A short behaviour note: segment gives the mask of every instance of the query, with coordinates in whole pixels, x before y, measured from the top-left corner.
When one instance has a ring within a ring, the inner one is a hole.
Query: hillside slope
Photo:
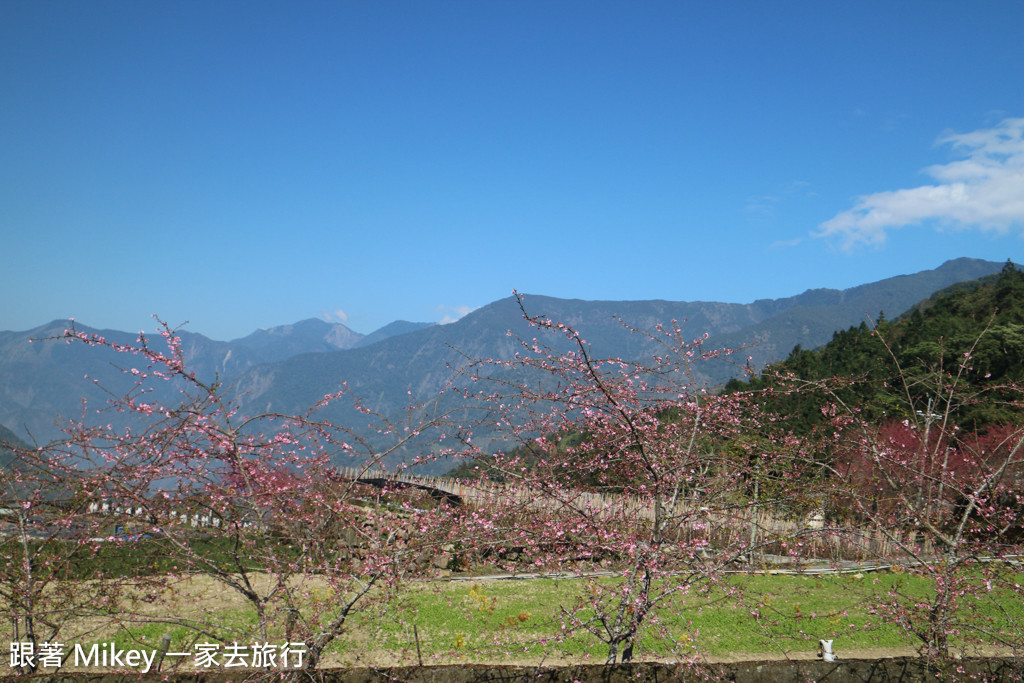
[[[393,416],[413,398],[431,399],[469,359],[507,358],[515,352],[515,335],[532,337],[512,296],[481,308],[449,325],[395,324],[358,339],[323,321],[305,321],[229,342],[217,342],[195,333],[181,332],[186,361],[203,379],[221,378],[248,413],[263,411],[299,412],[345,384],[370,407]],[[688,337],[710,333],[709,345],[735,348],[750,344],[739,357],[752,356],[757,367],[783,357],[797,344],[810,348],[828,341],[835,332],[881,311],[904,311],[939,288],[999,271],[1003,264],[960,258],[930,271],[887,279],[846,290],[809,290],[793,297],[742,304],[707,302],[639,301],[625,302],[569,300],[527,294],[525,304],[530,314],[546,316],[579,327],[595,355],[641,359],[656,351],[648,339],[630,332],[622,323],[644,330],[677,319]],[[118,423],[118,415],[96,412],[104,406],[108,390],[119,394],[131,385],[118,369],[135,362],[121,355],[55,342],[29,343],[29,339],[58,335],[69,323],[58,321],[27,332],[0,332],[0,423],[20,434],[44,442],[57,436],[61,420],[82,418],[82,399],[88,399],[87,419]],[[722,363],[705,367],[700,380],[715,386],[726,381],[738,371],[734,364]],[[322,415],[343,425],[364,425],[364,417],[340,405]],[[133,341],[137,335],[114,331],[96,331],[125,344]],[[353,348],[334,350],[339,343]]]
[[[969,370],[960,377],[960,393],[973,398],[957,408],[956,417],[963,428],[983,430],[996,423],[1018,423],[1024,418],[1018,408],[1007,402],[1000,386],[1024,380],[1024,274],[1008,262],[999,274],[940,290],[892,321],[881,319],[873,329],[866,322],[835,333],[829,343],[817,349],[796,348],[786,359],[768,367],[762,376],[749,382],[732,380],[725,389],[733,391],[777,385],[776,376],[792,375],[809,384],[835,377],[856,378],[856,383],[839,394],[852,405],[859,406],[869,418],[900,419],[907,409],[903,393],[904,379],[917,410],[928,411],[929,399],[936,399],[935,377],[945,377],[969,352],[971,359]],[[805,431],[821,421],[822,397],[808,390],[771,399],[767,404],[773,412],[785,417],[796,430]]]

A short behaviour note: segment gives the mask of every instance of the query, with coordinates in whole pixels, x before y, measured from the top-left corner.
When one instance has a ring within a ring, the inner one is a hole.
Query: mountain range
[[[469,359],[508,358],[517,351],[517,339],[538,336],[524,321],[516,299],[508,297],[477,309],[454,323],[443,325],[398,321],[364,337],[342,325],[313,320],[258,331],[230,342],[213,341],[195,332],[180,331],[185,359],[198,376],[221,381],[233,391],[243,413],[300,412],[344,383],[371,408],[387,415],[399,414],[411,396],[424,400],[434,396]],[[572,325],[582,333],[595,356],[641,359],[657,351],[651,340],[627,328],[651,329],[658,324],[678,320],[687,339],[708,333],[710,347],[744,348],[740,357],[759,367],[787,356],[796,345],[811,349],[829,341],[835,332],[880,314],[899,315],[941,288],[1000,271],[1002,263],[963,258],[946,262],[936,269],[898,276],[844,290],[815,289],[787,298],[758,300],[748,304],[668,301],[591,301],[524,295],[526,311]],[[110,394],[127,390],[131,383],[118,368],[132,360],[83,345],[31,340],[59,336],[70,322],[56,321],[26,332],[0,332],[0,423],[22,438],[43,442],[58,436],[62,419],[117,421],[117,415],[95,414]],[[700,380],[714,387],[739,373],[735,364],[721,362],[701,368]],[[348,403],[329,406],[322,415],[338,424],[359,425],[367,420]],[[107,330],[97,332],[112,340],[130,344],[138,335]],[[79,331],[95,331],[78,323]]]

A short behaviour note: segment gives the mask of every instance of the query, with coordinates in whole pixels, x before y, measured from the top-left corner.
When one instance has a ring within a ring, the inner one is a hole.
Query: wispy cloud
[[[775,215],[777,206],[779,201],[779,197],[775,196],[766,195],[764,196],[749,198],[744,205],[744,212],[752,215],[766,217]]]
[[[443,325],[455,322],[477,308],[465,305],[450,306],[446,305],[435,306],[434,310],[444,315],[438,324]]]
[[[335,323],[340,323],[344,324],[348,322],[349,316],[344,310],[338,308],[333,311],[321,310],[321,316],[325,321]]]
[[[795,238],[788,240],[782,240],[776,241],[770,244],[768,248],[794,247],[799,245],[802,242],[803,238]]]
[[[856,205],[820,225],[815,236],[839,239],[843,250],[862,245],[880,246],[885,243],[888,230],[927,223],[937,228],[988,230],[1004,233],[1013,228],[1024,228],[1024,118],[1006,118],[995,127],[962,134],[948,134],[938,140],[936,144],[948,144],[963,156],[959,160],[926,168],[925,172],[936,180],[936,184],[872,194],[858,198]]]
[[[810,182],[799,180],[792,180],[779,186],[776,193],[747,198],[743,211],[752,215],[766,217],[774,216],[777,208],[782,202],[795,196],[811,197],[817,194],[810,189]]]

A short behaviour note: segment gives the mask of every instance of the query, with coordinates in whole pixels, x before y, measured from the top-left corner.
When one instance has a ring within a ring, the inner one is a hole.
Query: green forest
[[[957,421],[961,428],[983,432],[995,424],[1017,424],[1022,418],[1000,389],[1007,384],[1024,378],[1024,274],[1008,261],[1000,273],[943,289],[891,321],[881,311],[875,319],[836,333],[829,343],[817,349],[794,348],[786,360],[771,365],[749,381],[733,379],[725,387],[725,392],[756,391],[798,383],[810,390],[769,392],[763,400],[764,407],[781,418],[797,433],[805,433],[822,421],[823,394],[811,388],[833,378],[843,378],[847,384],[836,392],[845,402],[862,410],[868,419],[909,419],[906,391],[916,412],[927,413],[930,399],[942,392],[935,384],[936,376],[949,382],[965,353],[970,355],[971,363],[959,381],[969,389],[960,393],[967,398],[955,408]]]

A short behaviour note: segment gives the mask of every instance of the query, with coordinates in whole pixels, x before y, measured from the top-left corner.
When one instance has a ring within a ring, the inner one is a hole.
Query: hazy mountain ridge
[[[363,337],[355,346],[361,347],[370,345],[391,337],[416,331],[437,325],[437,323],[413,322],[402,320],[394,321]]]
[[[395,413],[408,403],[410,391],[417,399],[431,399],[469,358],[509,358],[517,350],[515,335],[528,339],[539,335],[526,324],[512,296],[481,307],[448,326],[398,321],[364,337],[340,325],[314,319],[260,331],[230,342],[218,342],[193,332],[180,333],[188,364],[203,378],[219,377],[235,391],[245,413],[265,411],[300,412],[346,382],[353,394],[385,413]],[[548,317],[578,327],[595,355],[642,359],[657,348],[641,335],[632,334],[620,321],[644,330],[677,319],[689,340],[710,332],[709,346],[736,348],[753,343],[736,356],[740,366],[749,354],[757,367],[785,357],[797,343],[808,349],[827,343],[834,333],[883,310],[894,316],[944,287],[999,271],[1003,264],[961,258],[929,271],[896,277],[843,290],[813,289],[792,297],[741,304],[706,302],[572,300],[526,294],[523,301],[529,314]],[[58,335],[68,323],[57,321],[26,333],[0,332],[0,424],[43,441],[55,437],[54,416],[78,417],[82,397],[101,408],[107,396],[81,375],[88,374],[116,392],[128,387],[112,363],[131,363],[123,357],[80,346],[52,342],[27,344],[28,338]],[[714,386],[738,372],[735,364],[719,363],[702,367],[700,379]],[[366,419],[339,404],[322,415],[343,424],[365,425]],[[106,337],[132,343],[137,335],[105,330]]]
[[[286,358],[299,353],[322,351],[343,350],[357,346],[366,336],[358,333],[339,323],[330,323],[316,318],[305,320],[292,324],[258,330],[245,337],[233,340],[229,343],[270,356],[261,362],[269,362]]]
[[[900,315],[938,291],[961,282],[975,280],[1000,271],[1003,264],[975,259],[963,258],[949,261],[938,268],[909,275],[901,275],[843,290],[814,289],[792,298],[792,305],[765,320],[763,324],[731,333],[716,335],[712,341],[718,346],[734,348],[742,344],[754,344],[749,352],[756,367],[762,367],[768,363],[786,357],[797,344],[805,348],[814,348],[828,342],[833,332],[870,319],[874,320],[883,312],[890,318]]]
[[[15,458],[12,448],[26,448],[29,446],[12,431],[0,424],[0,467],[5,467]]]
[[[936,400],[934,383],[921,380],[944,368],[954,368],[969,355],[970,363],[956,374],[959,393],[972,399],[950,405],[950,419],[963,430],[986,432],[1001,425],[1019,424],[1022,418],[1012,396],[1003,390],[1024,378],[1024,273],[1009,263],[1001,272],[943,288],[899,315],[887,316],[873,327],[863,323],[836,332],[828,343],[813,349],[795,348],[786,359],[771,364],[770,371],[748,380],[731,380],[726,386],[726,391],[743,391],[785,385],[778,377],[796,376],[810,388],[834,377],[858,377],[858,383],[837,390],[843,402],[876,422],[897,421],[910,406],[900,406],[909,396],[919,409]],[[820,410],[826,394],[810,389],[806,391],[765,394],[759,399],[762,407],[787,419],[790,427],[804,434],[825,420]]]
[[[698,379],[716,386],[735,376],[749,354],[757,367],[786,356],[798,343],[808,349],[826,343],[836,331],[858,323],[884,309],[901,313],[941,287],[998,271],[1002,264],[961,258],[919,275],[900,276],[846,290],[813,290],[782,300],[760,300],[748,305],[707,302],[632,301],[628,302],[571,300],[525,294],[524,305],[531,315],[543,316],[578,327],[594,355],[641,359],[659,350],[645,337],[631,333],[618,319],[640,329],[652,329],[656,324],[679,320],[685,338],[693,339],[710,330],[709,348],[736,348],[752,343],[732,360],[700,365]],[[246,412],[269,410],[291,412],[302,410],[345,381],[351,391],[372,408],[391,415],[407,404],[409,392],[421,399],[432,398],[468,358],[511,358],[517,349],[515,335],[528,339],[540,335],[526,324],[513,297],[483,306],[454,324],[425,329],[378,343],[372,347],[331,354],[311,354],[247,370],[236,381]],[[358,424],[366,421],[341,402],[324,411],[323,416],[341,424]]]
[[[60,336],[73,325],[71,320],[56,320],[25,332],[0,332],[0,422],[21,436],[43,442],[58,437],[60,430],[54,421],[82,418],[82,398],[87,400],[91,416],[104,408],[110,392],[120,394],[130,389],[133,382],[118,369],[143,368],[141,358],[49,339]],[[201,334],[184,330],[177,331],[186,363],[200,378],[209,379],[234,377],[256,365],[276,362],[305,353],[338,349],[337,344],[353,346],[373,337],[380,340],[401,333],[403,326],[389,326],[365,336],[340,325],[313,319],[291,325],[261,330],[240,339],[227,342],[212,340]],[[118,344],[135,345],[138,339],[138,333],[92,328],[77,322],[75,328],[89,334],[96,334]],[[166,349],[159,332],[146,332],[145,337],[152,348]],[[156,398],[171,398],[172,387],[156,384]],[[104,418],[118,424],[118,416],[107,414]]]

